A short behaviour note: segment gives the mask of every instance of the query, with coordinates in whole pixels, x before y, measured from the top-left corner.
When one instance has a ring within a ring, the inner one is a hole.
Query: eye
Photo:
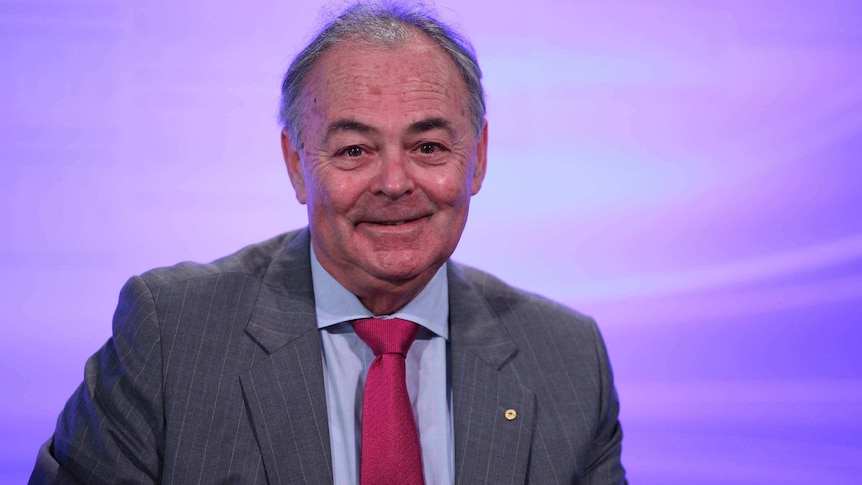
[[[432,154],[436,152],[440,149],[440,146],[434,143],[423,143],[418,147],[418,151],[423,154]]]
[[[345,154],[349,157],[357,157],[361,156],[364,152],[362,148],[358,146],[351,146],[346,148],[343,152]]]

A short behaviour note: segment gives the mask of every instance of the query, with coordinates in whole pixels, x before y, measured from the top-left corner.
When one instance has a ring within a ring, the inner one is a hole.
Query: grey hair
[[[481,131],[484,123],[486,109],[484,92],[481,82],[481,72],[473,47],[465,37],[435,17],[431,9],[421,3],[399,0],[359,0],[329,21],[306,47],[294,58],[284,76],[282,84],[282,95],[279,110],[279,122],[288,132],[292,144],[298,148],[302,147],[302,126],[303,108],[300,101],[307,77],[323,53],[328,49],[340,43],[362,41],[373,45],[390,46],[402,45],[409,37],[412,27],[425,34],[447,52],[457,67],[467,87],[472,124],[477,137]]]

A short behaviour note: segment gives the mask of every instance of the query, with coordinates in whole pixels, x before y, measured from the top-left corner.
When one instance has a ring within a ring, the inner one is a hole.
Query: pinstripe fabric
[[[620,462],[622,433],[617,419],[618,403],[603,342],[592,320],[544,298],[515,290],[487,274],[459,265],[450,265],[450,337],[452,345],[452,387],[455,425],[456,483],[616,484],[626,482]],[[510,422],[503,415],[507,409],[515,409],[518,417]]]
[[[114,320],[113,337],[87,362],[84,382],[62,410],[54,436],[40,450],[31,483],[331,483],[332,477],[319,335],[316,328],[307,229],[275,238],[208,265],[185,263],[131,278],[122,291]],[[592,321],[564,307],[515,290],[478,271],[452,264],[449,268],[451,368],[455,429],[456,483],[623,483],[619,461],[621,432],[616,419],[618,407],[604,347]],[[503,416],[506,409],[516,409],[518,418],[510,421]]]

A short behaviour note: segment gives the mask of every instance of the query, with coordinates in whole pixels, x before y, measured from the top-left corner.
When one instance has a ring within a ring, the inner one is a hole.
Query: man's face
[[[349,42],[328,49],[310,73],[303,93],[302,148],[293,147],[285,133],[281,136],[287,167],[298,200],[308,206],[312,243],[319,261],[334,277],[376,313],[396,311],[370,302],[383,293],[407,292],[413,298],[454,251],[466,222],[470,197],[479,191],[485,171],[487,136],[486,128],[477,136],[471,123],[467,89],[454,63],[440,47],[418,32],[399,47],[382,47]]]

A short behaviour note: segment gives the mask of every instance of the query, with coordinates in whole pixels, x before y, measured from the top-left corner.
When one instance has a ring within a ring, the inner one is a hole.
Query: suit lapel
[[[506,365],[516,354],[517,349],[488,303],[464,277],[456,266],[449,263],[450,325],[452,388],[455,436],[455,483],[525,483],[532,437],[535,397],[531,391],[520,384],[514,376],[503,372]]]
[[[267,270],[259,297],[246,331],[267,353],[240,379],[251,423],[261,451],[268,483],[332,483],[331,458],[320,341],[317,326],[309,259],[309,239],[307,228],[289,242]]]

